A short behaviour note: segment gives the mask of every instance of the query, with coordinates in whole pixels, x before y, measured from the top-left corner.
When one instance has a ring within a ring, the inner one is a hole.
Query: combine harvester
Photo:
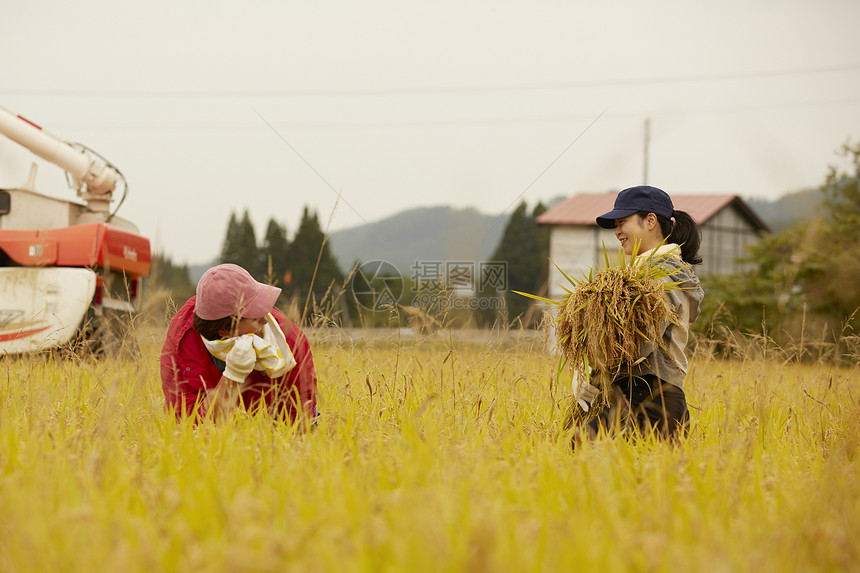
[[[38,164],[31,162],[26,183],[15,188],[0,188],[0,355],[59,349],[81,352],[114,354],[123,349],[136,350],[136,345],[127,337],[130,320],[137,311],[142,278],[149,273],[151,257],[149,240],[140,235],[136,225],[114,215],[122,202],[111,212],[114,192],[121,181],[124,199],[128,186],[121,172],[99,155],[83,145],[68,142],[46,132],[37,125],[0,107],[0,133],[38,156],[62,169],[70,186],[77,194],[75,199],[61,199],[41,193],[34,188]]]

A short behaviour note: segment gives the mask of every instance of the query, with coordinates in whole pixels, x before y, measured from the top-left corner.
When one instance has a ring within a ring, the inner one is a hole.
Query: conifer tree
[[[535,285],[536,290],[533,294],[544,296],[548,293],[549,267],[549,243],[550,229],[548,226],[536,224],[536,219],[549,209],[543,202],[538,202],[532,212],[532,218],[535,223],[536,250],[536,261],[540,263],[537,272],[537,279]]]
[[[535,293],[545,288],[548,271],[548,233],[537,225],[534,218],[547,209],[539,203],[532,213],[528,212],[526,203],[522,201],[511,215],[498,245],[492,257],[492,261],[503,261],[507,263],[507,288],[504,295],[509,320],[512,324],[518,317],[523,317],[531,304],[531,300],[511,291]]]
[[[257,279],[261,280],[263,274],[253,226],[246,208],[240,222],[235,214],[231,212],[227,230],[220,257],[220,263],[232,263],[243,267]]]
[[[222,248],[219,258],[219,263],[229,263],[238,264],[239,256],[239,223],[234,212],[231,212],[226,231],[225,238],[222,244]]]
[[[273,219],[270,219],[263,240],[260,258],[262,262],[266,282],[281,287],[285,282],[284,278],[289,264],[289,243],[286,228]]]
[[[344,276],[330,251],[328,243],[324,242],[325,236],[322,230],[316,213],[305,207],[298,229],[290,246],[288,263],[286,272],[291,275],[291,283],[285,291],[298,296],[303,304],[310,290],[317,295],[322,295],[333,282],[336,289],[343,283]],[[317,269],[317,261],[319,257],[319,265]]]

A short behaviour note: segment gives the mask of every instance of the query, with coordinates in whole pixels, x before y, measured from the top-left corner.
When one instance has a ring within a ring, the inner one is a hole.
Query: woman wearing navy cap
[[[669,195],[656,187],[638,186],[622,190],[616,198],[613,210],[595,219],[600,227],[613,229],[626,255],[635,253],[642,263],[663,265],[672,270],[665,280],[679,283],[679,288],[667,291],[666,295],[676,314],[676,322],[663,324],[661,344],[647,343],[640,347],[640,359],[622,367],[620,375],[613,381],[610,405],[588,423],[574,439],[574,448],[578,439],[595,437],[599,431],[626,433],[636,429],[644,436],[653,432],[662,437],[672,437],[689,427],[689,416],[683,386],[687,365],[685,350],[689,334],[689,326],[698,317],[703,291],[691,267],[703,262],[698,253],[701,238],[698,226],[688,213],[676,210]],[[597,395],[597,388],[587,382],[578,388],[577,403],[587,412]]]

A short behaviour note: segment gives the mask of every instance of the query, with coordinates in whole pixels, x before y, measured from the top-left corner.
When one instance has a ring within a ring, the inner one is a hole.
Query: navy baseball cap
[[[637,186],[622,190],[616,198],[613,210],[595,219],[597,223],[601,228],[611,229],[615,227],[615,220],[624,218],[640,211],[652,213],[671,219],[673,215],[674,207],[671,199],[668,194],[658,188],[650,186]]]

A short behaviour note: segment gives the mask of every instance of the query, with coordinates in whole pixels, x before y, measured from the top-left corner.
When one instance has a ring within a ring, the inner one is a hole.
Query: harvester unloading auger
[[[116,208],[111,212],[114,192],[121,181],[126,192],[127,185],[120,171],[99,155],[82,145],[71,143],[44,131],[37,125],[0,107],[0,133],[65,171],[69,186],[78,193],[74,199],[59,199],[35,190],[36,162],[31,164],[27,182],[14,188],[0,188],[0,356],[59,348],[114,353],[126,344],[127,325],[137,311],[142,278],[148,274],[151,260],[150,243],[131,222],[115,216]]]

